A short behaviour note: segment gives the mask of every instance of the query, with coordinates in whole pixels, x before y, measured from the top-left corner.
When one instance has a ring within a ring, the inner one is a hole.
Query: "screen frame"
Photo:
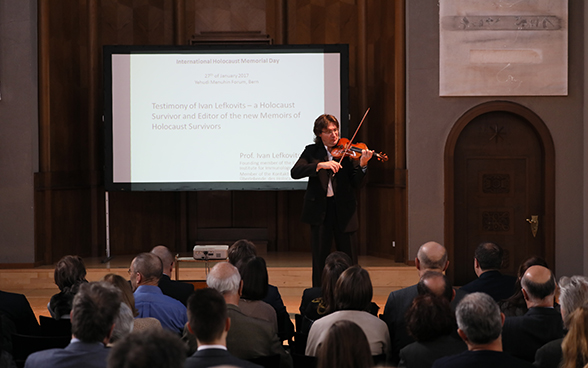
[[[223,190],[304,190],[307,185],[307,179],[292,181],[263,182],[259,181],[203,182],[159,182],[155,183],[135,182],[122,183],[114,182],[113,173],[114,168],[113,145],[113,115],[112,56],[119,54],[204,54],[208,53],[221,54],[232,54],[247,53],[251,54],[276,53],[338,53],[340,57],[340,116],[340,129],[342,138],[348,130],[349,114],[348,102],[349,86],[349,46],[345,44],[315,44],[311,45],[210,45],[176,46],[113,45],[103,45],[104,111],[103,119],[104,127],[104,185],[106,191],[200,191]],[[307,128],[311,132],[313,122],[309,120]],[[304,147],[300,147],[301,153]]]

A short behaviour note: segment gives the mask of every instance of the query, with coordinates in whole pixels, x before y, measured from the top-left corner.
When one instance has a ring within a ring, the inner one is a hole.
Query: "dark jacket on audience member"
[[[221,366],[227,366],[243,368],[261,368],[260,366],[247,361],[235,357],[226,350],[222,349],[214,348],[212,349],[205,349],[197,351],[191,356],[187,358],[184,367],[187,368],[203,368]]]
[[[514,357],[507,353],[487,350],[469,351],[469,350],[459,354],[438,359],[432,366],[434,368],[512,368],[531,368],[532,364]]]
[[[40,332],[40,328],[34,313],[28,301],[24,295],[15,293],[0,291],[0,313],[4,315],[13,322],[18,334],[29,335],[38,335]]]
[[[278,335],[281,340],[286,340],[290,338],[294,335],[294,326],[287,311],[277,287],[272,285],[268,285],[268,291],[266,297],[262,300],[272,306],[276,312],[276,314],[278,325]]]
[[[468,293],[479,292],[483,292],[491,296],[497,302],[501,300],[509,298],[514,292],[514,286],[516,282],[516,278],[514,276],[504,275],[496,270],[490,270],[482,273],[478,278],[463,286],[460,289]]]
[[[544,345],[538,349],[535,355],[535,360],[533,364],[534,367],[545,368],[557,368],[562,360],[563,354],[561,345],[563,341],[563,337],[549,342]]]
[[[430,368],[437,359],[447,356],[458,354],[467,350],[467,346],[460,338],[459,340],[449,335],[443,335],[431,341],[418,342],[414,342],[406,346],[400,350],[400,361],[398,365],[399,368]]]
[[[194,291],[194,286],[191,284],[173,280],[167,275],[163,274],[159,281],[158,286],[162,290],[163,294],[173,298],[179,301],[187,307],[187,300]]]
[[[563,322],[560,314],[553,308],[531,307],[525,315],[518,317],[512,317],[506,318],[503,327],[502,338],[503,350],[518,358],[523,359],[530,362],[534,362],[536,351],[542,346],[549,342],[563,337]]]

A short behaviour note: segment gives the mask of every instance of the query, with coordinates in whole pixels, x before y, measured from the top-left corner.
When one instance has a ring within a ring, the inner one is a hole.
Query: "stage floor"
[[[311,286],[311,253],[271,252],[260,256],[266,260],[269,275],[270,283],[278,287],[288,311],[293,319],[295,313],[299,313],[299,306],[303,290]],[[6,269],[0,270],[0,290],[19,293],[26,295],[37,317],[41,315],[48,315],[47,304],[51,296],[59,291],[53,280],[54,265],[47,265],[31,269]],[[369,271],[374,289],[373,301],[380,306],[380,313],[382,313],[388,295],[391,291],[414,284],[418,281],[418,275],[414,266],[410,266],[388,259],[369,256],[359,256],[358,263]],[[108,273],[116,273],[128,279],[127,271],[134,256],[115,256],[105,262],[104,258],[84,258],[88,274],[86,278],[90,281],[98,281]],[[193,260],[189,262],[180,262],[179,280],[205,280],[207,262]],[[210,261],[207,266],[212,267],[216,261]]]

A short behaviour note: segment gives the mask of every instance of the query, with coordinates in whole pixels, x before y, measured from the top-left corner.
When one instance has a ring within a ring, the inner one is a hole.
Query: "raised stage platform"
[[[311,255],[307,253],[296,253],[276,252],[263,255],[267,263],[270,283],[278,287],[288,311],[293,316],[298,310],[303,290],[311,286]],[[36,315],[49,315],[47,304],[51,296],[59,291],[53,280],[54,264],[30,269],[0,269],[0,290],[19,293],[26,295]],[[374,290],[373,301],[379,305],[381,314],[388,295],[391,291],[415,284],[418,280],[418,275],[414,266],[410,266],[387,259],[368,256],[359,256],[359,264],[369,271]],[[92,281],[99,281],[106,273],[116,273],[128,279],[128,269],[133,256],[117,256],[104,263],[98,258],[84,258],[87,269],[87,280]],[[179,269],[179,280],[204,280],[206,276],[206,265],[204,261],[197,262],[181,262]],[[214,266],[212,260],[209,265]]]

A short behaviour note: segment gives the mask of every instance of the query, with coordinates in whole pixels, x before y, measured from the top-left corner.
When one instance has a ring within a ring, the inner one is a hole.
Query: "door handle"
[[[539,223],[538,219],[538,215],[533,215],[532,214],[531,219],[526,219],[526,221],[530,224],[533,237],[537,237],[536,236],[538,229]]]

